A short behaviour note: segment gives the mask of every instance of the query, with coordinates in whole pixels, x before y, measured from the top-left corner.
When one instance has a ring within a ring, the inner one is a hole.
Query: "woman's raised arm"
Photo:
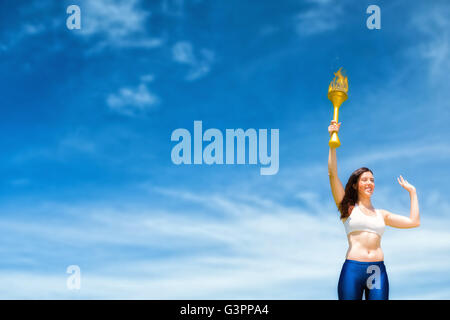
[[[397,179],[399,184],[409,192],[410,196],[411,204],[410,215],[411,216],[407,217],[392,213],[386,210],[381,210],[385,220],[385,224],[392,227],[399,228],[412,228],[420,226],[420,221],[419,206],[418,199],[415,187],[408,182],[408,181],[401,176]]]
[[[330,183],[332,194],[335,201],[337,208],[344,197],[345,191],[341,182],[338,177],[337,168],[337,162],[336,149],[330,147],[329,151],[328,164],[328,172]],[[334,131],[338,132],[341,124],[342,123],[336,124],[336,121],[332,120],[330,125],[328,129],[330,136]]]

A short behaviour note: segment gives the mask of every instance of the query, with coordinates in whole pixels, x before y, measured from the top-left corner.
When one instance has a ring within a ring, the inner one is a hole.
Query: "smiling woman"
[[[337,169],[336,148],[330,147],[328,162],[328,170],[331,188],[334,200],[340,212],[340,217],[346,230],[349,246],[341,272],[338,285],[338,295],[340,300],[361,300],[364,293],[367,300],[388,300],[389,294],[389,283],[385,265],[383,252],[381,248],[381,239],[386,225],[398,228],[411,228],[420,226],[418,201],[415,188],[400,176],[398,183],[410,193],[411,201],[411,212],[409,218],[394,214],[382,209],[375,209],[370,201],[375,188],[375,183],[373,172],[365,167],[359,168],[352,173],[344,189],[342,184],[337,175]],[[328,129],[330,136],[335,132],[339,132],[340,124],[333,120]]]

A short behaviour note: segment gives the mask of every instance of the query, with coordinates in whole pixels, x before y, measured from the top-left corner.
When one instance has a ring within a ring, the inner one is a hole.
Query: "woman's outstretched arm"
[[[337,162],[336,149],[330,147],[329,151],[328,164],[328,172],[330,183],[332,194],[336,204],[338,207],[344,196],[345,191],[341,182],[338,177],[337,168]],[[339,132],[340,123],[336,125],[336,121],[332,120],[330,125],[328,129],[330,137],[333,132]]]
[[[420,220],[418,199],[415,187],[407,182],[401,175],[400,178],[397,178],[399,184],[409,192],[411,201],[411,205],[410,216],[409,218],[404,216],[398,215],[385,210],[381,210],[384,216],[385,221],[386,225],[388,225],[397,228],[412,228],[420,226]]]

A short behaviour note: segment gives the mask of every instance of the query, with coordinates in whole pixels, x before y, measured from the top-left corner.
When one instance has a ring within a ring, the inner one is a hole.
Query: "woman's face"
[[[371,172],[367,171],[362,174],[361,175],[358,182],[358,188],[357,186],[358,196],[361,197],[370,197],[373,193],[375,185],[374,182],[374,178]]]

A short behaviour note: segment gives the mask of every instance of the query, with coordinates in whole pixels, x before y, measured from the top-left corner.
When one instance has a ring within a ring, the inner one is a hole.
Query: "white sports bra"
[[[365,231],[377,233],[380,237],[384,234],[385,224],[383,216],[377,209],[375,209],[376,215],[374,216],[369,216],[363,213],[357,203],[352,211],[350,216],[345,220],[344,225],[347,235],[354,231]]]

